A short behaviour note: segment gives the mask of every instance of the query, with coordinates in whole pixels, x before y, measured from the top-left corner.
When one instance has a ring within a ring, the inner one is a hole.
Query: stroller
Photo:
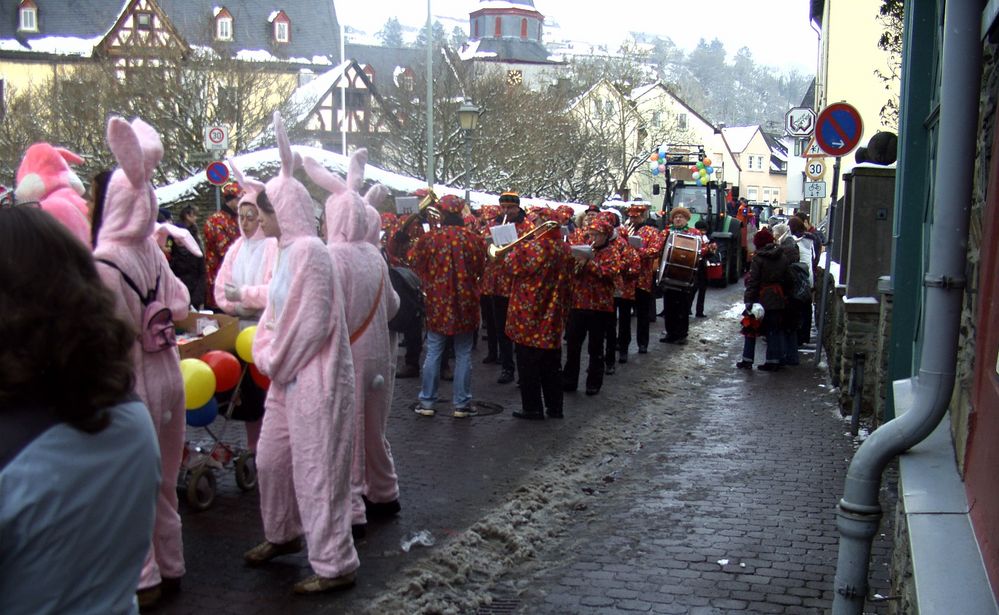
[[[233,415],[242,402],[243,382],[247,375],[249,366],[244,364],[237,386],[229,392],[217,394],[205,407],[186,412],[187,426],[201,428],[210,438],[197,441],[186,440],[178,482],[178,489],[184,492],[188,503],[194,510],[201,511],[209,509],[213,503],[216,495],[216,472],[233,468],[236,483],[241,491],[253,490],[257,484],[257,475],[254,453],[226,439],[226,434],[234,420]],[[223,421],[216,434],[212,427],[220,414]],[[220,404],[224,405],[225,411],[219,414],[218,409]]]

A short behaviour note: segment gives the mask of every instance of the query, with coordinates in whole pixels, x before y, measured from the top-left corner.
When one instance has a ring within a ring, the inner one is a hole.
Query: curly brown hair
[[[130,352],[137,335],[130,325],[115,316],[114,295],[103,285],[88,249],[48,213],[36,208],[16,207],[0,211],[0,325],[0,412],[14,405],[50,407],[59,419],[81,430],[92,433],[99,431],[109,423],[107,408],[124,400],[133,389],[134,375]]]

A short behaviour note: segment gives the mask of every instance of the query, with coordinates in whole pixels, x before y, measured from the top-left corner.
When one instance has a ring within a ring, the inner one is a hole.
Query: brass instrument
[[[574,267],[574,275],[578,275],[581,273],[587,262],[593,258],[593,250],[595,250],[596,242],[592,242],[589,244],[591,251],[590,257],[584,260],[577,260]]]
[[[542,234],[559,226],[559,223],[553,220],[549,220],[529,230],[512,242],[503,246],[497,246],[494,244],[490,244],[487,249],[487,255],[489,259],[494,260],[501,258],[513,248],[522,242]]]
[[[436,206],[441,202],[433,190],[428,190],[427,194],[419,203],[417,212],[410,214],[401,226],[390,239],[387,245],[389,253],[403,260],[406,260],[405,247],[409,240],[409,232],[413,224],[426,217],[427,221],[431,223],[439,223],[443,216],[441,212]]]

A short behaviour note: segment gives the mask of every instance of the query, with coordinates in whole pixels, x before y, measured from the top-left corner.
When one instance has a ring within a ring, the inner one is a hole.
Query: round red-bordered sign
[[[211,127],[208,132],[208,138],[211,143],[216,145],[221,144],[226,140],[226,135],[224,129],[217,127]]]
[[[216,161],[209,164],[206,169],[206,175],[209,182],[214,185],[219,186],[223,185],[228,181],[230,174],[228,167],[224,162]]]
[[[839,157],[847,154],[858,145],[863,133],[863,124],[860,114],[855,107],[846,103],[835,103],[826,107],[819,115],[816,121],[815,136],[816,142],[823,151],[830,156]]]

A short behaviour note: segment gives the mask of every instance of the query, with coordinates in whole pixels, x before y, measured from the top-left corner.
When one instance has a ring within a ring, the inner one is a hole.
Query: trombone
[[[495,260],[501,258],[517,245],[527,240],[540,235],[548,231],[560,226],[559,223],[553,220],[547,220],[540,225],[533,228],[526,232],[511,243],[499,247],[494,244],[490,244],[487,249],[487,255],[490,260]]]

